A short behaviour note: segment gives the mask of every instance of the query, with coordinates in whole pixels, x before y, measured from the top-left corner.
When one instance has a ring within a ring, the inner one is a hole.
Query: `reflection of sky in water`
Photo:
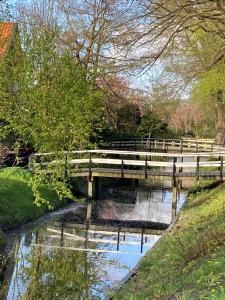
[[[91,251],[87,251],[87,261],[92,267],[92,271],[96,276],[97,282],[90,285],[92,296],[98,298],[105,299],[104,293],[105,294],[119,283],[138,262],[139,260],[154,243],[158,240],[159,236],[144,235],[144,242],[147,242],[143,246],[143,253],[140,253],[141,249],[141,234],[135,234],[127,233],[122,232],[120,241],[124,243],[119,244],[119,252],[116,252],[117,244],[113,244],[100,242],[88,242],[88,248],[109,251],[107,252],[96,253]],[[30,262],[35,252],[33,250],[38,246],[33,246],[35,243],[35,232],[28,241],[27,234],[23,234],[20,243],[16,262],[11,280],[7,299],[10,300],[19,299],[23,299],[23,294],[25,293],[30,281],[29,278],[24,272],[24,268],[29,269],[31,266]],[[67,244],[67,237],[64,237],[63,249],[60,250],[59,242],[59,238],[48,237],[48,232],[45,227],[39,233],[39,238],[45,246],[45,253],[49,258],[54,250],[47,246],[55,247],[61,251],[62,251],[62,260],[64,259],[63,255],[63,251],[77,251],[71,249],[72,247],[77,248],[79,241],[73,241],[69,240],[69,244]],[[101,237],[104,240],[115,241],[116,239],[117,233],[113,235],[96,234],[95,237],[98,241]],[[51,277],[54,278],[54,272],[52,273],[42,274],[40,281],[46,282],[46,279]],[[125,244],[125,242],[134,242],[137,244]],[[89,234],[89,238],[93,238],[93,234]],[[81,232],[80,236],[82,237],[85,233],[80,231]],[[65,250],[67,246],[71,248],[69,250]],[[124,242],[124,234],[126,239]],[[37,251],[35,255],[39,255]],[[64,231],[67,231],[65,227]]]
[[[158,236],[144,234],[143,239],[143,246],[141,254],[141,234],[131,232],[127,233],[121,231],[120,238],[119,251],[117,251],[117,244],[118,232],[104,232],[104,226],[102,226],[100,231],[92,230],[88,231],[88,236],[89,242],[85,241],[86,234],[84,229],[70,228],[65,225],[62,243],[61,228],[55,226],[49,221],[48,225],[38,230],[38,242],[41,246],[34,245],[36,242],[36,228],[32,232],[27,232],[22,235],[18,249],[17,256],[9,287],[7,300],[11,300],[24,299],[23,296],[26,292],[31,281],[26,271],[32,268],[31,260],[40,254],[49,260],[53,260],[56,250],[62,263],[59,268],[65,265],[67,259],[71,257],[71,270],[77,262],[76,254],[81,254],[83,260],[80,264],[80,268],[75,271],[82,275],[86,264],[88,275],[95,281],[90,281],[88,289],[92,299],[107,299],[107,292],[118,285],[135,266],[143,255],[150,249],[159,238]],[[98,211],[100,217],[104,217],[115,216],[121,220],[148,220],[169,223],[171,218],[172,194],[171,190],[155,190],[150,192],[145,190],[138,190],[132,191],[132,197],[129,191],[110,189],[108,192],[108,197],[100,201],[101,208]],[[46,289],[46,284],[58,284],[58,280],[53,281],[57,276],[55,266],[51,269],[43,269],[46,267],[41,262],[40,266],[43,270],[39,279]],[[72,296],[55,297],[54,299],[86,299],[84,295],[80,298],[76,293]],[[62,291],[66,291],[70,282],[64,281],[60,287]],[[181,194],[178,203],[178,209],[184,201],[184,194]],[[68,225],[76,226],[77,225],[68,223]],[[55,261],[56,266],[57,268],[57,261]]]
[[[156,222],[165,223],[169,224],[171,222],[172,210],[172,190],[170,189],[166,190],[164,189],[153,191],[153,192],[138,190],[132,192],[115,190],[111,188],[107,190],[109,195],[107,198],[103,195],[104,199],[100,201],[98,209],[98,218],[106,220],[135,221],[151,221]],[[184,193],[179,193],[178,196],[177,209],[179,210],[184,201],[185,196]],[[128,197],[132,198],[131,199],[130,203],[126,203],[124,200]]]
[[[29,263],[27,259],[30,253],[30,246],[26,247],[24,244],[25,240],[25,236],[24,234],[21,238],[20,244],[18,244],[18,250],[16,258],[16,262],[13,273],[9,288],[8,296],[7,299],[10,300],[19,299],[20,295],[22,295],[26,290],[26,283],[25,285],[26,279],[21,272],[21,270],[25,267],[29,267]],[[19,280],[16,279],[20,278],[19,279]]]

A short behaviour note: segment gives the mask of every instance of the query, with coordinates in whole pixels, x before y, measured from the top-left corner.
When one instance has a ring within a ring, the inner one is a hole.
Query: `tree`
[[[208,120],[214,121],[214,125],[213,127],[216,133],[215,142],[219,144],[225,144],[225,97],[224,99],[225,86],[224,82],[225,78],[225,65],[222,61],[216,65],[209,71],[202,74],[198,79],[193,88],[192,95],[192,101],[197,101],[201,107],[202,111],[206,113],[208,117]]]
[[[201,30],[208,34],[222,39],[223,43],[218,46],[213,58],[208,63],[208,68],[224,57],[225,23],[224,25],[225,6],[224,2],[220,0],[215,1],[207,0],[194,1],[190,0],[179,1],[173,0],[153,0],[149,1],[145,0],[138,0],[136,1],[128,1],[128,5],[133,12],[130,16],[129,25],[133,33],[132,35],[126,35],[123,45],[128,46],[130,50],[134,49],[133,53],[140,64],[147,66],[151,66],[158,60],[171,54],[183,53],[192,40],[192,36],[197,32]],[[124,31],[127,29],[124,26]]]
[[[174,136],[174,133],[168,128],[168,124],[158,117],[157,116],[151,109],[147,109],[147,110],[141,120],[141,122],[139,126],[137,131],[140,136],[145,137],[162,137],[166,138],[170,137],[170,138]]]
[[[27,33],[22,36],[23,52],[21,61],[15,66],[10,67],[10,73],[6,66],[12,58],[10,54],[4,61],[5,68],[1,68],[1,75],[0,82],[2,91],[5,90],[5,96],[0,97],[1,107],[0,111],[1,119],[6,120],[17,134],[23,137],[24,141],[31,143],[37,151],[58,151],[74,149],[84,149],[88,144],[93,131],[93,126],[98,127],[100,123],[101,109],[101,93],[96,87],[93,80],[87,77],[86,72],[75,65],[73,59],[66,51],[59,53],[55,45],[55,40],[58,34],[57,30],[49,32],[35,29],[34,31]],[[9,81],[11,86],[13,81],[16,88],[11,89],[6,85]]]
[[[203,73],[214,69],[219,64],[224,62],[225,52],[225,6],[224,1],[219,1],[204,0],[196,1],[188,0],[180,1],[170,0],[166,1],[162,0],[143,1],[131,1],[129,3],[135,12],[130,16],[129,29],[133,31],[131,35],[125,35],[125,39],[121,42],[121,46],[124,47],[125,59],[130,67],[137,68],[141,68],[143,71],[150,68],[158,62],[163,69],[168,62],[170,62],[169,71],[170,75],[177,86],[177,89],[182,90],[189,85],[189,88],[196,80],[201,80]],[[224,120],[221,102],[221,92],[224,88],[220,88],[213,97],[211,97],[215,112],[215,136],[217,142],[223,143],[225,139],[224,135],[225,129]],[[126,31],[126,25],[121,30],[121,35]],[[166,68],[168,71],[168,64]]]
[[[4,121],[7,126],[3,126],[8,133],[12,132],[26,143],[31,144],[35,150],[43,152],[48,151],[55,153],[55,160],[62,163],[54,164],[54,169],[51,177],[46,176],[46,171],[35,170],[37,175],[30,181],[36,198],[36,203],[40,205],[45,200],[41,198],[39,190],[40,184],[45,183],[56,190],[60,197],[65,197],[73,198],[68,188],[68,183],[65,174],[65,155],[61,153],[63,150],[70,151],[76,149],[84,149],[91,145],[90,141],[94,134],[101,128],[103,108],[102,101],[102,93],[96,85],[95,80],[86,71],[75,64],[74,60],[66,50],[59,51],[56,42],[60,29],[56,28],[47,31],[45,27],[32,27],[24,25],[23,29],[20,36],[22,48],[18,57],[14,51],[9,51],[1,62],[0,75],[0,119]],[[13,63],[16,59],[18,63]]]
[[[116,33],[116,10],[118,1],[104,0],[95,0],[91,1],[79,0],[45,0],[37,1],[33,0],[28,3],[21,4],[19,1],[17,6],[18,14],[17,19],[22,23],[26,22],[32,27],[39,26],[49,28],[56,26],[61,28],[60,34],[56,42],[60,50],[61,49],[67,49],[68,53],[73,57],[76,64],[92,73],[110,73],[113,68],[113,60],[110,53],[115,42],[114,34]]]

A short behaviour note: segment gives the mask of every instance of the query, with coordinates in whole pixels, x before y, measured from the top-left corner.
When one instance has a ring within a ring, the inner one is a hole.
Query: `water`
[[[94,220],[87,226],[82,218],[86,214],[83,206],[72,205],[67,209],[53,214],[48,218],[32,224],[20,232],[12,233],[11,257],[6,274],[3,299],[13,300],[20,299],[108,299],[111,291],[119,285],[145,254],[155,243],[161,235],[152,235],[146,228],[152,221],[167,224],[171,223],[172,207],[172,188],[162,189],[149,183],[137,187],[128,187],[106,186],[101,187],[100,199],[93,204],[92,213]],[[184,201],[185,191],[181,191],[178,198],[177,211],[179,210]]]

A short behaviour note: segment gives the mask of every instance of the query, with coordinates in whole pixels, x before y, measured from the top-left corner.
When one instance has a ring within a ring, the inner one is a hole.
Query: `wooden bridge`
[[[93,182],[98,187],[98,182],[97,178],[102,177],[118,178],[141,179],[145,179],[165,176],[171,178],[173,189],[173,205],[176,209],[177,198],[177,181],[187,177],[199,179],[201,178],[222,180],[225,175],[224,165],[225,149],[223,146],[207,142],[192,141],[186,140],[179,141],[173,140],[162,140],[144,139],[140,140],[111,142],[111,148],[118,148],[116,149],[103,149],[80,151],[62,152],[57,154],[53,153],[35,153],[30,160],[30,170],[34,170],[35,168],[39,168],[48,174],[53,173],[57,167],[59,177],[88,177],[88,193],[89,199],[92,199],[94,194],[93,189]],[[131,146],[135,148],[135,151],[130,151]],[[175,208],[173,213],[176,214]]]
[[[61,166],[62,172],[65,172],[67,177],[104,177],[119,178],[142,179],[146,179],[150,177],[159,177],[164,176],[174,178],[194,177],[198,178],[212,178],[223,179],[224,173],[224,162],[225,151],[213,152],[187,153],[167,153],[153,152],[135,151],[113,150],[89,150],[85,151],[74,151],[69,153],[65,153],[65,157],[60,161],[56,159],[52,159],[52,154],[35,154],[33,158],[34,162],[30,166],[30,170],[38,166],[43,170],[46,170],[47,173],[51,173],[57,165]]]

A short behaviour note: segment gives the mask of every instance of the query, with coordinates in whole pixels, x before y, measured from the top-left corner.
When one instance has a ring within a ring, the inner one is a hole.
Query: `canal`
[[[130,183],[114,181],[102,182],[100,186],[99,198],[92,203],[91,221],[86,222],[86,207],[85,203],[72,204],[65,208],[49,214],[35,222],[27,225],[20,229],[9,233],[8,255],[10,259],[5,274],[5,279],[3,287],[4,294],[3,299],[11,300],[24,299],[108,299],[111,291],[119,286],[149,249],[156,243],[161,235],[148,229],[154,224],[158,224],[158,228],[167,227],[171,223],[172,209],[172,193],[171,180],[164,179],[160,181],[153,181],[149,180]],[[191,183],[183,182],[179,191],[176,211],[178,212],[185,199],[186,189]]]

